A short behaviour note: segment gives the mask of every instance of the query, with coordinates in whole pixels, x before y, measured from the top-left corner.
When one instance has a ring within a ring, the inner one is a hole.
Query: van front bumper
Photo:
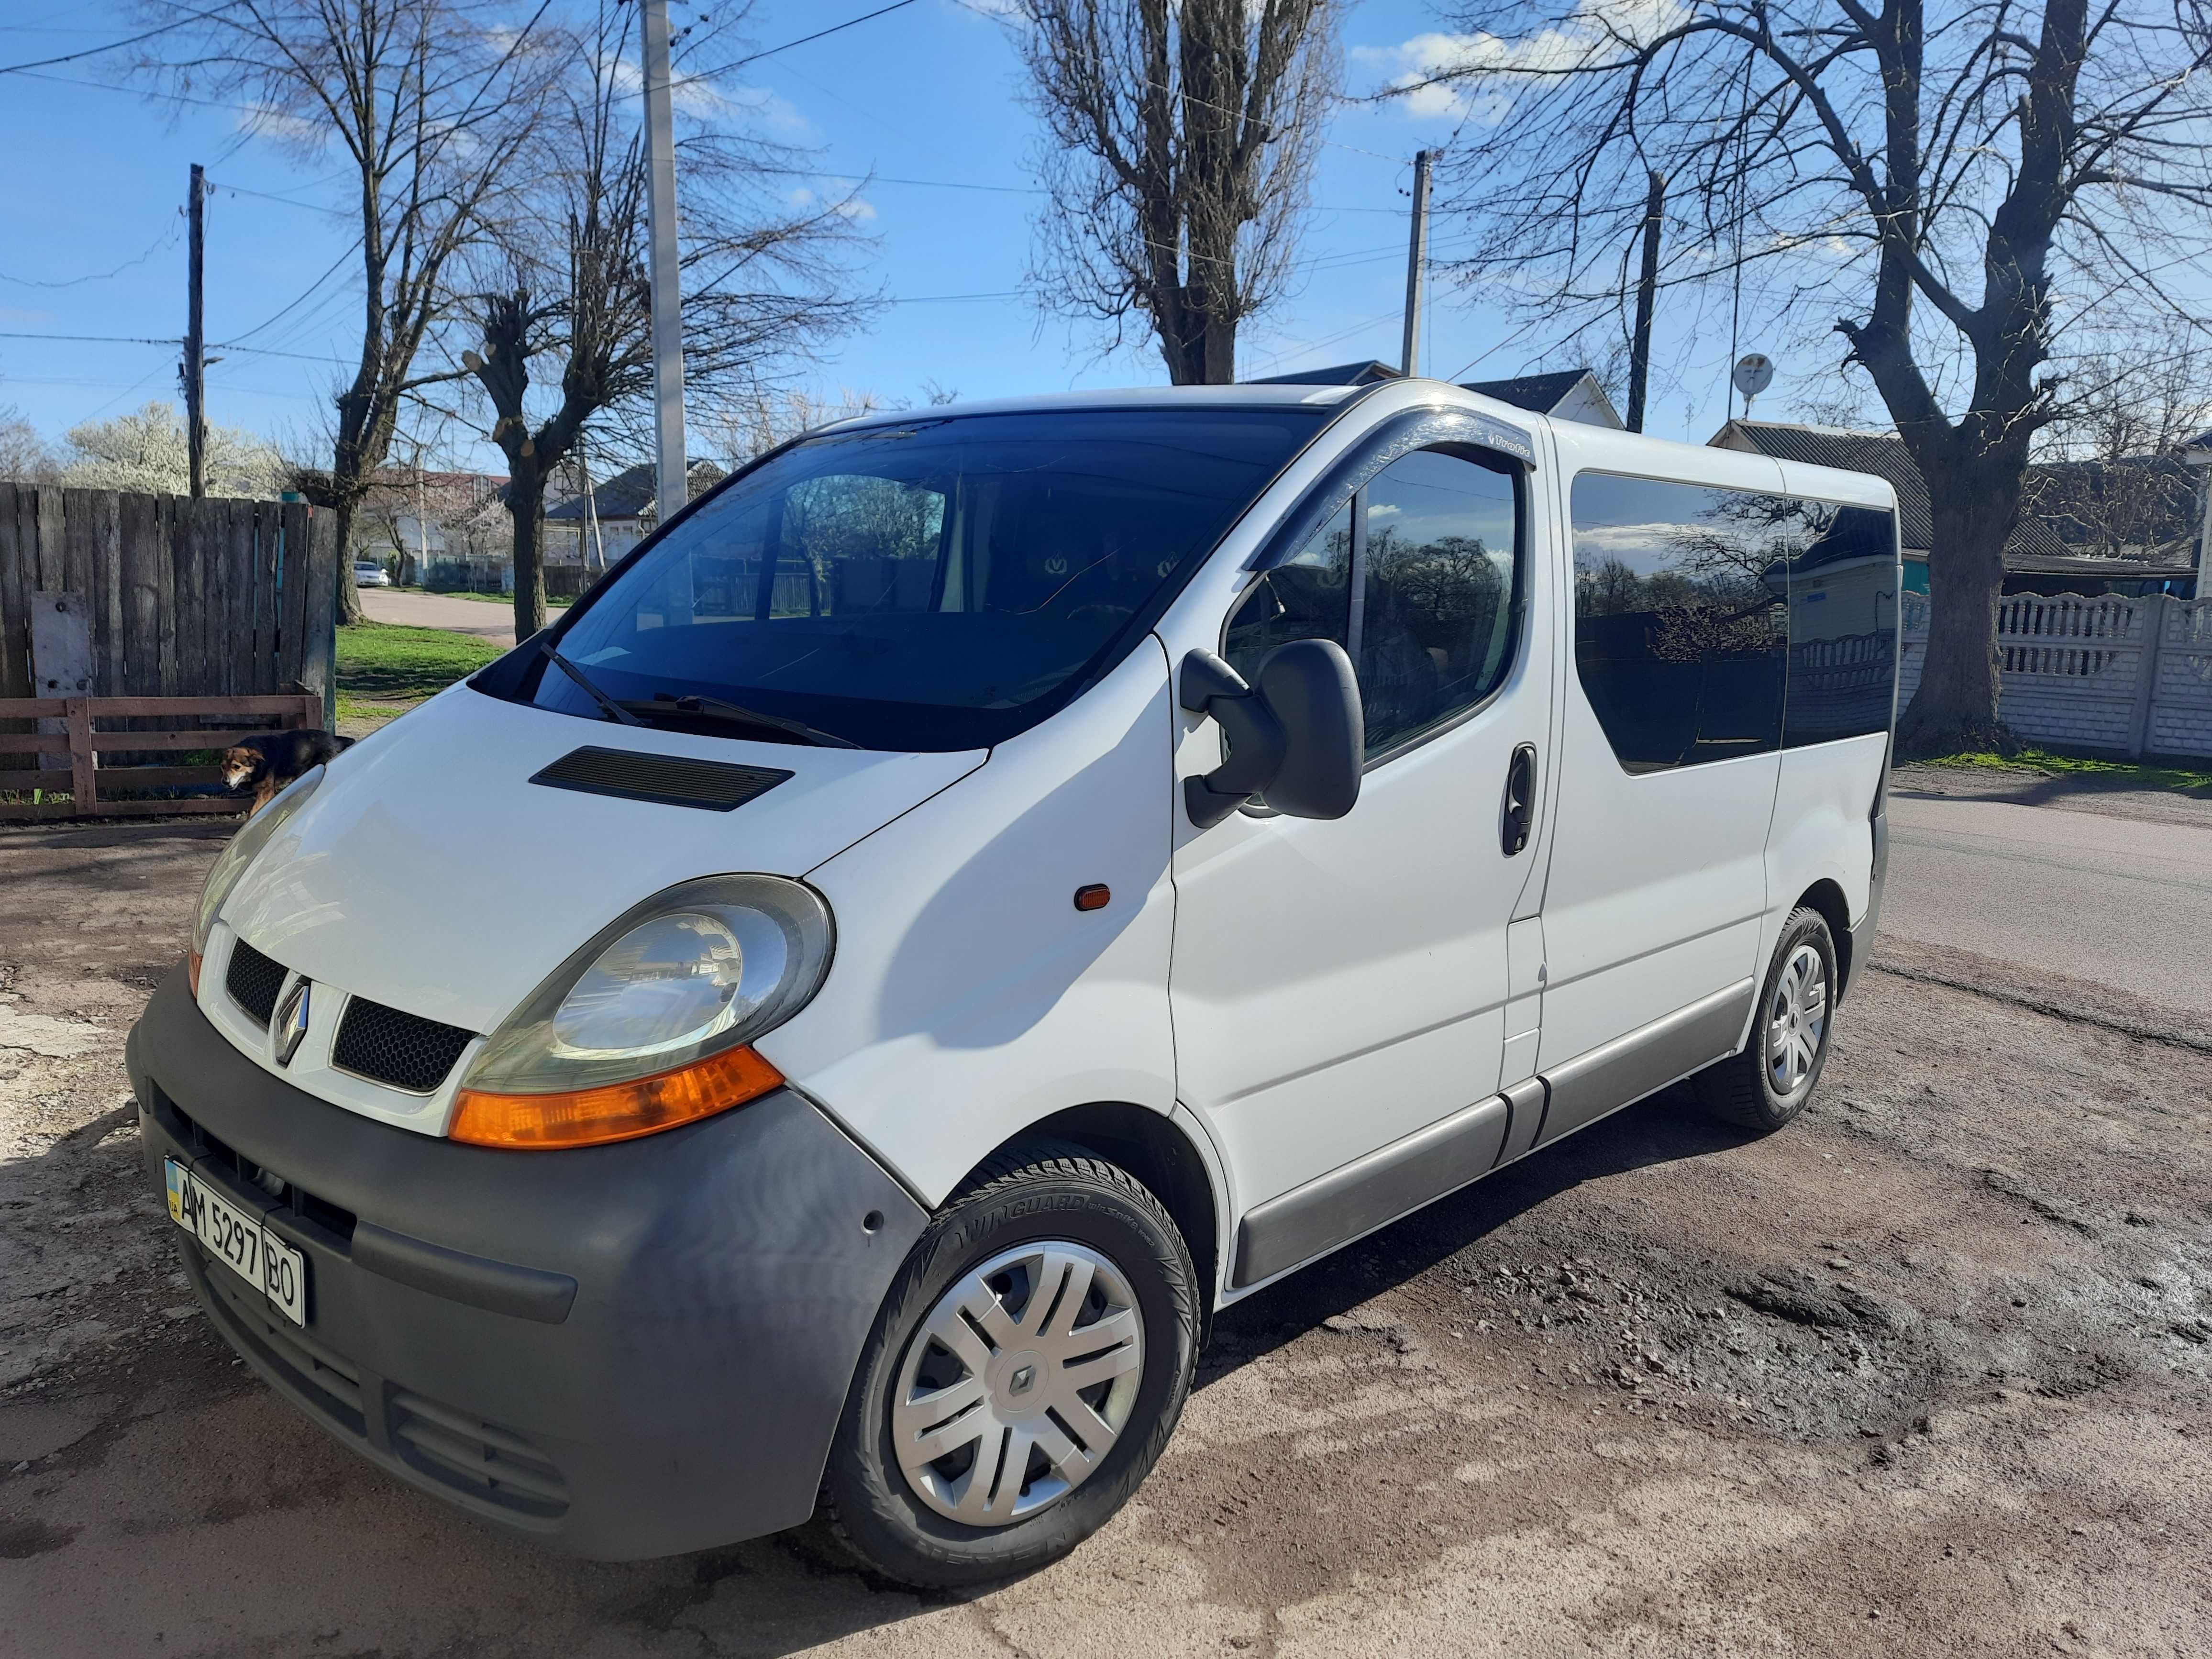
[[[151,1182],[165,1191],[164,1159],[177,1158],[307,1257],[307,1325],[297,1327],[179,1229],[179,1249],[196,1293],[219,1331],[264,1380],[351,1448],[411,1485],[567,1552],[607,1560],[655,1557],[726,1543],[798,1524],[811,1515],[829,1446],[868,1330],[926,1215],[896,1182],[817,1109],[787,1089],[695,1125],[628,1143],[576,1151],[508,1152],[459,1145],[366,1120],[287,1085],[235,1050],[193,1004],[181,968],[165,980],[131,1035],[127,1054]]]

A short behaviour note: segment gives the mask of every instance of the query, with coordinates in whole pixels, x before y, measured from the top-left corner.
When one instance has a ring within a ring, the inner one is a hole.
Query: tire
[[[830,1453],[821,1516],[839,1544],[884,1577],[926,1590],[974,1585],[1034,1571],[1066,1554],[1118,1511],[1150,1472],[1178,1420],[1194,1373],[1200,1317],[1199,1280],[1185,1242],[1158,1199],[1126,1171],[1073,1146],[1035,1144],[988,1163],[931,1222],[894,1280],[864,1351]],[[1018,1458],[1025,1467],[1010,1480],[1004,1470]]]
[[[1832,1030],[1838,974],[1836,945],[1826,917],[1810,907],[1800,907],[1786,921],[1764,981],[1750,1040],[1743,1051],[1706,1069],[1692,1080],[1705,1109],[1727,1122],[1759,1133],[1772,1133],[1799,1115],[1819,1081]]]

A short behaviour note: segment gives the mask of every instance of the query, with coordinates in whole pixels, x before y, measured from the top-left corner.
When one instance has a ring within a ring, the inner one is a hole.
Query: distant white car
[[[388,587],[392,586],[391,578],[383,566],[377,562],[363,560],[356,562],[354,571],[356,587]]]

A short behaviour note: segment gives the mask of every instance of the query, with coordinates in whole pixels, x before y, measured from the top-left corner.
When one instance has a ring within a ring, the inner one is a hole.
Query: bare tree
[[[31,483],[52,483],[59,476],[56,459],[37,428],[12,404],[0,404],[0,480]]]
[[[340,150],[356,185],[363,325],[356,370],[335,394],[329,469],[297,480],[310,500],[336,514],[340,546],[348,544],[352,519],[385,458],[407,401],[423,386],[461,372],[451,366],[417,370],[422,347],[450,312],[448,275],[457,258],[512,205],[518,181],[515,161],[530,140],[556,57],[542,26],[548,0],[146,0],[172,55],[154,67],[179,91],[209,88],[252,100],[259,131],[306,156]],[[339,601],[345,621],[360,617],[349,562],[343,562]]]
[[[587,422],[641,442],[653,377],[642,112],[636,65],[623,54],[635,10],[614,0],[600,0],[592,25],[575,39],[544,130],[549,165],[532,191],[533,209],[502,237],[495,268],[503,279],[469,301],[483,343],[462,359],[494,416],[489,434],[507,459],[507,507],[513,520],[517,638],[526,638],[545,623],[543,518],[549,481],[570,460]],[[860,317],[867,303],[848,294],[838,253],[853,240],[853,196],[792,208],[767,182],[789,185],[786,155],[723,123],[740,106],[717,94],[710,74],[684,79],[678,155],[684,198],[679,232],[687,395],[704,404],[756,386]],[[719,8],[723,30],[742,20],[743,7]]]
[[[2051,422],[2040,434],[2027,490],[2027,507],[2049,521],[2064,542],[2083,552],[2108,556],[2150,556],[2189,562],[2198,524],[2196,478],[2180,458],[2182,447],[2212,424],[2212,351],[2190,331],[2176,330],[2158,349],[2086,356],[2074,364]]]
[[[1237,329],[1281,296],[1290,276],[1314,157],[1337,84],[1336,0],[1012,0],[1012,11],[1030,77],[1030,99],[1050,134],[1041,171],[1052,198],[1039,227],[1038,258],[1032,278],[1050,308],[1103,322],[1116,345],[1133,315],[1148,319],[1174,384],[1220,384],[1234,380]]]
[[[1899,734],[1911,754],[2005,745],[1995,632],[2003,545],[2017,518],[2032,443],[2055,411],[2062,333],[2183,315],[2179,285],[2203,271],[2211,202],[2212,43],[2201,8],[2138,0],[1547,0],[1517,13],[1487,12],[1398,88],[1457,98],[1468,118],[1449,204],[1485,232],[1465,273],[1508,270],[1528,309],[1571,321],[1620,307],[1650,169],[1674,181],[1670,287],[1747,282],[1771,322],[1826,314],[1927,479],[1935,512],[1931,630],[1924,674]]]

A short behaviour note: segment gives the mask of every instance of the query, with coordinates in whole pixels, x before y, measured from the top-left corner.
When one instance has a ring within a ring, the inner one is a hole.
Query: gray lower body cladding
[[[1538,1146],[1548,1144],[1738,1050],[1757,985],[1747,979],[1540,1075],[1516,1085],[1255,1207],[1240,1222],[1231,1288],[1243,1289],[1362,1236],[1488,1175]]]
[[[365,1120],[289,1086],[240,1054],[200,1015],[179,971],[163,982],[131,1037],[128,1056],[152,1182],[161,1190],[165,1158],[180,1159],[308,1258],[308,1324],[295,1328],[179,1231],[188,1273],[216,1326],[266,1382],[354,1449],[409,1483],[568,1553],[631,1559],[707,1547],[798,1524],[811,1514],[828,1447],[862,1346],[887,1286],[927,1218],[902,1187],[815,1108],[787,1090],[697,1124],[624,1144],[564,1152],[505,1152],[458,1145]]]

